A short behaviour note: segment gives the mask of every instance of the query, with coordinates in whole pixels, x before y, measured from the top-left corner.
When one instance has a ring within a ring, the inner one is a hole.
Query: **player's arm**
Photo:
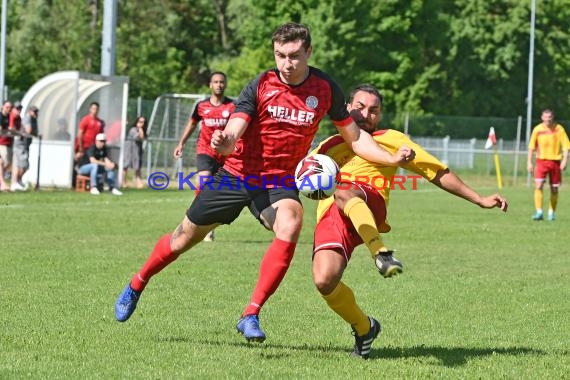
[[[508,206],[507,200],[498,194],[494,194],[486,197],[482,196],[466,184],[454,173],[448,169],[438,171],[435,177],[431,182],[442,189],[452,194],[469,201],[483,208],[492,208],[497,207],[506,213]]]
[[[245,131],[249,123],[246,119],[239,117],[232,117],[228,122],[223,130],[214,130],[211,141],[211,147],[217,152],[223,155],[228,155],[234,152],[237,141],[239,140]]]
[[[223,130],[214,130],[211,141],[211,147],[217,152],[223,155],[228,155],[234,152],[237,142],[241,137],[257,113],[257,90],[260,78],[266,74],[262,73],[260,75],[245,86],[235,104],[235,108]]]
[[[344,101],[344,95],[341,89],[331,77],[328,81],[331,87],[331,105],[328,114],[342,137],[345,141],[357,155],[369,161],[392,166],[404,165],[414,159],[414,152],[407,147],[403,146],[393,155],[377,144],[369,133],[360,129],[349,114]]]
[[[195,130],[198,123],[197,122],[192,116],[188,121],[182,134],[179,140],[178,144],[175,148],[173,154],[175,158],[179,158],[182,156],[184,147],[188,139],[194,131]]]
[[[345,127],[339,127],[338,130],[343,138],[351,147],[354,152],[359,156],[369,161],[383,164],[391,166],[395,166],[404,165],[413,159],[415,155],[414,151],[410,148],[405,146],[400,147],[398,151],[393,155],[377,144],[369,133],[360,129],[354,121],[351,121],[350,124]]]
[[[567,134],[566,135],[565,130],[563,134],[562,153],[562,159],[560,165],[560,169],[564,171],[567,166],[568,158],[570,146],[570,141]]]
[[[527,171],[531,173],[533,170],[533,163],[532,161],[534,153],[536,149],[537,139],[537,129],[535,128],[532,132],[531,137],[529,143],[527,157]]]
[[[533,170],[533,164],[532,160],[534,153],[535,149],[530,147],[528,148],[527,163],[527,168],[528,172],[532,172]]]

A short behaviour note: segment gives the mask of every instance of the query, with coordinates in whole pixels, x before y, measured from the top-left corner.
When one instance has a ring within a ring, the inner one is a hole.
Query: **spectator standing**
[[[76,143],[75,144],[76,160],[79,160],[87,149],[95,143],[97,134],[104,132],[105,122],[98,117],[100,106],[98,102],[91,102],[89,108],[89,113],[81,119],[79,126]]]
[[[129,187],[127,177],[128,169],[132,168],[135,172],[136,187],[140,189],[144,187],[141,174],[143,151],[143,142],[146,138],[147,128],[147,119],[143,116],[138,116],[135,122],[128,131],[125,143],[124,158],[124,171],[123,182],[125,188]]]
[[[9,173],[9,169],[12,159],[12,152],[13,138],[10,134],[12,128],[10,122],[10,117],[13,106],[10,101],[4,102],[0,111],[0,191],[5,191],[10,190],[5,181],[5,174]]]
[[[14,144],[14,162],[16,170],[15,174],[13,177],[11,187],[12,191],[22,191],[27,190],[27,185],[23,184],[22,180],[25,173],[29,168],[29,148],[32,142],[32,138],[38,135],[38,123],[37,121],[39,110],[36,106],[30,106],[22,121],[22,126],[20,136],[16,137]]]

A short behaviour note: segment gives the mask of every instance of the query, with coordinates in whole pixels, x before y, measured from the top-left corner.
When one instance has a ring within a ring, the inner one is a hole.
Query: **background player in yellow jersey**
[[[561,183],[562,171],[566,168],[570,146],[569,138],[562,126],[554,121],[554,113],[551,109],[546,109],[542,112],[541,119],[543,122],[534,127],[529,143],[527,168],[529,172],[533,171],[532,157],[536,150],[536,165],[534,169],[535,183],[534,200],[536,211],[532,218],[533,220],[538,221],[543,220],[543,187],[547,176],[549,176],[550,182],[550,199],[548,215],[548,220],[553,221],[555,218],[555,214],[558,198],[558,189]]]
[[[396,173],[397,168],[369,162],[355,155],[339,135],[335,135],[322,142],[313,152],[330,155],[339,165],[341,170],[341,181],[333,196],[319,202],[314,240],[313,277],[316,287],[331,309],[346,321],[353,329],[355,340],[353,355],[368,359],[372,343],[381,330],[379,322],[365,314],[356,302],[353,291],[340,280],[355,247],[363,243],[367,246],[381,275],[388,277],[403,270],[402,264],[391,255],[391,251],[385,247],[380,236],[380,232],[388,232],[391,228],[386,222],[386,208],[393,177]],[[382,97],[376,88],[370,85],[359,85],[351,93],[347,107],[353,118],[362,129],[372,133],[375,141],[388,152],[396,152],[400,146],[407,146],[415,151],[415,159],[402,167],[420,175],[444,190],[484,208],[498,208],[507,211],[507,201],[499,195],[482,196],[468,186],[436,158],[412,141],[406,135],[394,130],[383,130],[374,132],[380,121],[382,112]]]

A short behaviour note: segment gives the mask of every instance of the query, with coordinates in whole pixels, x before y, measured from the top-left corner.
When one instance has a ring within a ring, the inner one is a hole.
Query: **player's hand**
[[[174,150],[173,154],[174,158],[178,158],[182,157],[183,153],[183,149],[184,149],[183,145],[178,144]]]
[[[498,207],[496,208],[500,208],[503,212],[507,212],[508,207],[508,203],[507,200],[498,194],[493,194],[493,195],[482,198],[479,204],[480,207],[485,208],[489,208],[487,209]]]
[[[528,163],[530,164],[527,164],[527,171],[530,173],[532,173],[533,169],[533,167],[532,163]]]
[[[395,164],[396,163],[400,165],[405,165],[410,162],[415,158],[415,151],[409,147],[403,146],[398,149],[394,156],[396,160]]]
[[[219,130],[214,130],[211,140],[211,147],[219,153],[224,153],[222,152],[226,149],[222,149],[229,143],[228,138],[224,132],[225,131]]]

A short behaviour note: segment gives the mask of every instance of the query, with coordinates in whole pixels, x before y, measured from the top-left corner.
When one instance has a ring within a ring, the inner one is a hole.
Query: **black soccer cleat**
[[[360,357],[363,359],[368,359],[373,341],[375,340],[381,331],[381,326],[379,322],[371,317],[367,317],[370,321],[371,326],[369,332],[362,336],[358,336],[356,332],[353,327],[353,334],[355,338],[355,342],[354,349],[351,356]]]
[[[392,256],[393,251],[387,251],[385,252],[381,252],[377,254],[375,260],[375,264],[379,272],[384,278],[388,278],[403,272],[403,266],[401,262]]]

